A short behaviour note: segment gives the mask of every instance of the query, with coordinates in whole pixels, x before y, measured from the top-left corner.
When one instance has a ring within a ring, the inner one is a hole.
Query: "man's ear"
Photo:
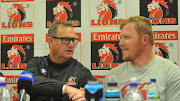
[[[48,37],[48,43],[50,47],[51,47],[51,46],[53,43],[53,38],[52,37]]]
[[[144,36],[143,34],[143,39],[144,45],[148,45],[146,44],[150,43],[150,38],[146,33]]]

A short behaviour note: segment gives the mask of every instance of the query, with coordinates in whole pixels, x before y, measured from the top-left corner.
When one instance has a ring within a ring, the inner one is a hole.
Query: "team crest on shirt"
[[[47,73],[47,70],[43,68],[42,70],[41,68],[41,73],[44,74],[45,77]]]
[[[68,82],[66,82],[66,85],[76,85],[76,77],[71,76],[68,80]]]

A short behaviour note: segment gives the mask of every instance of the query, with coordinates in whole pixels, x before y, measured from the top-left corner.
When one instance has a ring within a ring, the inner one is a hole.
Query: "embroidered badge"
[[[76,85],[76,77],[71,76],[68,80],[68,82],[66,82],[66,85]]]
[[[47,72],[46,69],[42,68],[44,69],[41,69],[41,73],[45,75],[45,77]]]

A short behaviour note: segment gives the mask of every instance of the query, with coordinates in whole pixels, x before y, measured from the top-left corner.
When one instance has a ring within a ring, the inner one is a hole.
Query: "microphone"
[[[27,71],[23,71],[19,76],[17,85],[19,93],[17,101],[26,101],[26,93],[30,93],[32,86],[33,80],[33,76],[31,72]]]

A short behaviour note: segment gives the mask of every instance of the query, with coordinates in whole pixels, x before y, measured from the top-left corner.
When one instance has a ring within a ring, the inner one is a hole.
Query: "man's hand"
[[[64,94],[68,94],[70,96],[71,94],[78,95],[82,95],[80,96],[85,97],[85,90],[84,92],[83,88],[78,89],[67,85],[65,87]]]
[[[81,95],[79,95],[71,94],[69,97],[70,100],[75,101],[85,101],[85,98]]]
[[[85,101],[85,89],[84,88],[76,89],[75,87],[74,91],[71,91],[71,94],[68,94],[69,95],[69,99],[73,101]],[[73,87],[71,88],[70,86],[71,89],[70,90],[72,90]],[[67,86],[69,90],[69,86]],[[75,92],[74,92],[75,91]],[[77,92],[76,91],[77,91]]]

